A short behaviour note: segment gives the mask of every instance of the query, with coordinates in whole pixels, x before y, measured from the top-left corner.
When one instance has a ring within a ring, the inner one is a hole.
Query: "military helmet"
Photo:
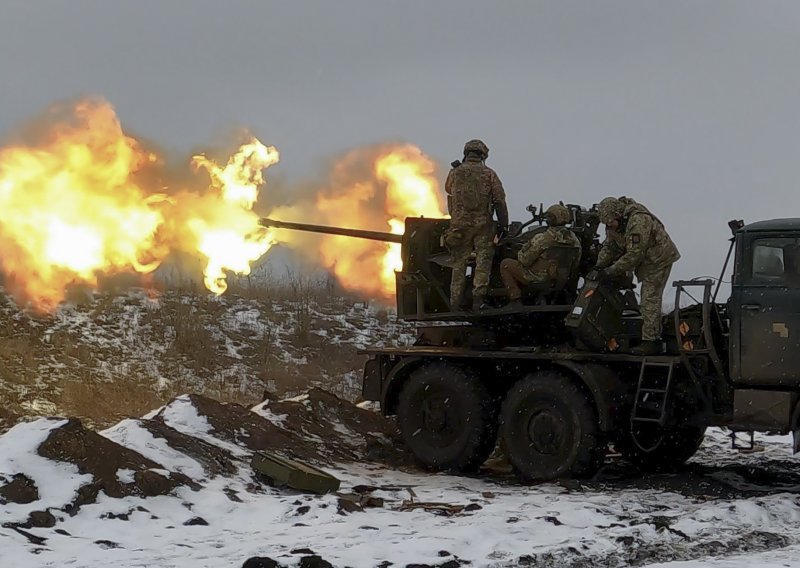
[[[473,152],[479,153],[483,155],[484,159],[488,157],[489,152],[488,148],[484,142],[478,139],[474,139],[467,142],[464,147],[464,155],[466,156],[468,153]]]
[[[625,207],[624,203],[618,199],[613,197],[606,197],[598,204],[598,213],[600,221],[607,226],[616,219],[621,219],[623,215]]]
[[[569,209],[565,206],[561,204],[553,204],[545,212],[545,217],[546,221],[549,226],[562,226],[568,224],[571,220],[571,215]]]

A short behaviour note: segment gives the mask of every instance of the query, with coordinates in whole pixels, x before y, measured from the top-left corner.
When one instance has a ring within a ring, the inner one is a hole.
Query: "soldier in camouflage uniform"
[[[481,140],[470,140],[464,146],[464,161],[449,172],[445,186],[451,220],[449,229],[445,236],[445,243],[451,251],[453,266],[450,301],[452,310],[460,309],[465,281],[466,270],[471,254],[475,252],[476,264],[473,279],[473,307],[482,307],[487,292],[494,254],[494,237],[504,233],[508,224],[508,213],[503,186],[497,174],[483,163],[488,156],[489,149]],[[493,213],[496,213],[499,227],[495,230],[492,220]]]
[[[669,278],[672,266],[680,257],[680,253],[660,221],[647,208],[631,199],[609,197],[602,200],[598,207],[599,219],[607,226],[607,236],[599,253],[596,267],[601,278],[614,278],[633,272],[642,284],[640,307],[642,318],[642,345],[635,351],[640,354],[659,354],[664,348],[661,340],[662,322],[662,295]]]
[[[500,265],[500,273],[508,293],[511,307],[521,305],[521,285],[525,286],[538,285],[553,286],[557,281],[560,269],[565,268],[571,271],[575,270],[580,260],[581,244],[576,235],[566,226],[571,220],[570,212],[564,205],[556,204],[546,209],[545,218],[548,225],[547,230],[536,235],[526,243],[519,251],[517,260],[509,258],[503,260]],[[559,263],[564,262],[563,258],[549,254],[555,249],[566,249],[569,254],[565,255],[570,267],[561,267]]]

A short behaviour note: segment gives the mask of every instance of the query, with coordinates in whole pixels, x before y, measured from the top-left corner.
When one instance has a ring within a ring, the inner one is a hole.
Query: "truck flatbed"
[[[519,307],[509,308],[505,307],[484,309],[479,311],[459,311],[435,313],[424,313],[406,316],[405,319],[409,321],[419,321],[446,322],[465,321],[474,322],[484,320],[496,320],[505,316],[518,318],[521,315],[528,315],[548,313],[549,314],[566,314],[570,312],[573,306],[571,305],[526,305]]]
[[[438,357],[453,358],[488,359],[559,360],[587,361],[606,362],[626,362],[640,364],[645,360],[649,363],[660,364],[679,363],[682,358],[678,355],[667,355],[645,356],[622,353],[600,353],[576,350],[544,350],[540,348],[534,348],[516,347],[498,350],[487,350],[483,351],[472,348],[432,346],[408,346],[406,347],[369,348],[358,351],[359,353],[368,355]]]

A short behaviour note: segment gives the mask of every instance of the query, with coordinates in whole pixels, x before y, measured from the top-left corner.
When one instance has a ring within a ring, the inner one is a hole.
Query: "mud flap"
[[[367,361],[364,368],[362,387],[362,396],[365,400],[372,401],[381,401],[382,383],[381,362],[379,356],[375,356]]]

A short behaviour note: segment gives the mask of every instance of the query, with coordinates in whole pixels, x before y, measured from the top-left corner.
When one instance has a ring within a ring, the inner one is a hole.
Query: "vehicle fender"
[[[382,413],[386,416],[396,414],[396,411],[400,393],[406,378],[415,370],[425,362],[424,357],[406,357],[402,359],[390,369],[382,381],[382,392],[380,401]]]
[[[565,361],[554,361],[555,365],[568,371],[573,376],[577,377],[592,397],[597,411],[600,430],[606,432],[613,431],[627,422],[627,414],[624,410],[630,406],[630,389],[610,367],[595,363],[587,363],[564,360]]]

